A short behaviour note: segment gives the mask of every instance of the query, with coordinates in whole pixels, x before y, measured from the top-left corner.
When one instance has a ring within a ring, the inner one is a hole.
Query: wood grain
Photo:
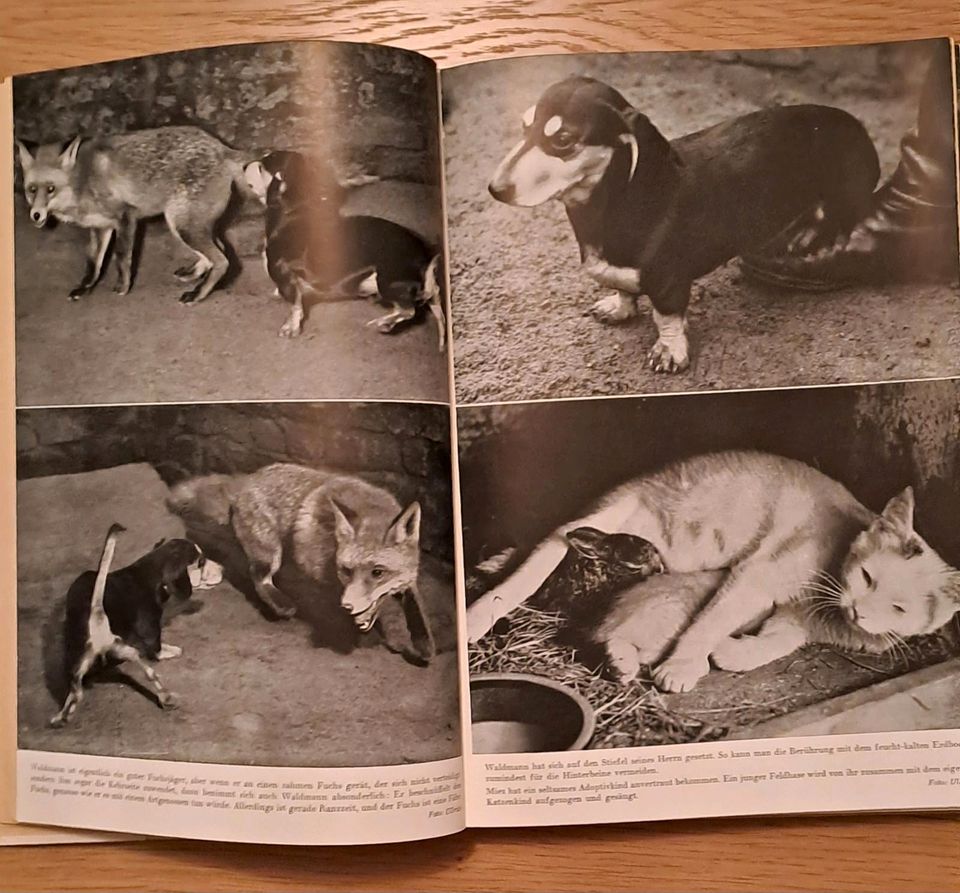
[[[790,818],[683,822],[646,825],[526,830],[475,831],[417,844],[345,848],[262,847],[169,842],[58,846],[43,849],[11,847],[0,852],[0,867],[18,890],[162,889],[172,891],[348,890],[435,891],[449,890],[534,891],[618,890],[644,891],[717,890],[875,890],[920,891],[960,889],[958,854],[960,825],[954,817]]]
[[[0,39],[0,75],[222,43],[321,37],[387,43],[428,53],[446,65],[506,55],[647,49],[693,49],[863,42],[951,35],[960,32],[960,5],[954,0],[752,0],[748,3],[725,0],[493,0],[399,2],[395,0],[214,0],[147,0],[135,3],[112,0],[2,0]]]
[[[928,815],[848,816],[700,821],[627,826],[479,831],[417,844],[355,848],[295,848],[231,846],[176,841],[35,848],[7,847],[0,850],[0,884],[26,890],[372,890],[803,890],[960,890],[960,819],[956,816]],[[748,3],[718,0],[532,0],[389,2],[385,0],[203,0],[0,0],[0,76],[217,43],[319,37],[382,42],[430,53],[445,65],[500,56],[549,52],[782,46],[960,35],[960,5],[954,0],[832,0],[754,0]]]

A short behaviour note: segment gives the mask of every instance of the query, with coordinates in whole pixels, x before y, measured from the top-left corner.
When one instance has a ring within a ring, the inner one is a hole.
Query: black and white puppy
[[[385,334],[414,318],[421,307],[429,307],[437,323],[439,350],[445,349],[446,328],[441,281],[443,276],[442,255],[414,232],[390,220],[373,216],[342,215],[341,209],[347,193],[329,168],[296,152],[277,150],[245,167],[246,181],[266,206],[265,264],[280,294],[291,306],[290,316],[279,332],[282,337],[295,337],[301,333],[307,310],[305,299],[328,300],[362,297],[372,298],[390,307],[392,312],[370,322]]]
[[[597,302],[591,312],[604,322],[619,322],[637,315],[636,296],[649,295],[659,338],[650,353],[650,367],[659,372],[680,372],[689,366],[686,313],[692,282],[734,257],[769,250],[806,248],[816,233],[813,223],[839,231],[853,223],[867,205],[880,173],[877,151],[861,123],[850,114],[830,106],[802,105],[763,109],[670,141],[614,88],[587,77],[572,77],[551,85],[523,117],[523,136],[498,166],[488,186],[495,199],[512,205],[533,206],[558,198],[565,206],[579,244],[583,269],[597,282],[618,292]]]
[[[84,677],[99,661],[132,661],[139,666],[156,692],[160,706],[166,708],[175,706],[175,697],[164,688],[155,671],[145,662],[174,658],[181,654],[181,648],[161,642],[161,623],[164,606],[171,597],[186,599],[197,589],[211,588],[222,580],[223,570],[217,563],[207,560],[196,545],[184,538],[162,541],[149,553],[127,567],[110,572],[117,539],[125,528],[115,523],[108,531],[97,571],[86,571],[76,578],[67,593],[64,635],[64,666],[69,688],[61,709],[51,720],[51,726],[60,727],[71,719],[82,699]]]

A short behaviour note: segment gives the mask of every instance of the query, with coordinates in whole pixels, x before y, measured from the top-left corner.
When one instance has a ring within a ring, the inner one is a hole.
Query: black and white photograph
[[[874,385],[466,407],[458,415],[474,752],[573,751],[728,739],[957,728],[960,687],[960,538],[956,522],[960,493],[960,383],[953,379]]]
[[[952,56],[948,40],[777,50],[538,56],[478,63],[443,71],[445,172],[457,394],[461,403],[942,378],[960,373],[960,320]]]
[[[449,398],[437,75],[432,61],[408,51],[370,45],[305,42],[216,47],[14,77],[17,403],[30,406],[278,399],[387,399],[446,402]]]
[[[38,409],[18,411],[17,494],[18,747],[27,750],[258,766],[353,767],[430,762],[460,755],[449,427],[447,408],[430,404],[293,402]]]

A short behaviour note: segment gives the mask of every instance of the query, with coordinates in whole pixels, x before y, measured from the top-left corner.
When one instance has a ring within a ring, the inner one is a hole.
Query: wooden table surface
[[[7,847],[0,850],[0,887],[27,890],[317,890],[321,889],[462,890],[960,890],[960,816],[927,815],[684,821],[647,825],[465,832],[454,837],[415,844],[354,848],[300,848],[202,844],[178,841],[47,847]],[[688,49],[778,46],[960,35],[960,4],[955,0],[616,0],[418,0],[273,0],[0,0],[0,75],[212,44],[272,39],[326,37],[391,43],[429,53],[446,64],[512,54],[644,49]]]

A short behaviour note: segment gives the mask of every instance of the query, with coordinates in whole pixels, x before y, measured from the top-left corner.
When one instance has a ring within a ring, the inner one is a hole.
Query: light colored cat
[[[726,670],[747,670],[793,651],[829,627],[837,644],[860,650],[883,651],[909,636],[930,632],[945,624],[960,608],[960,574],[944,562],[913,529],[913,493],[909,487],[890,501],[879,516],[864,507],[840,484],[802,462],[755,452],[725,452],[690,458],[624,484],[606,495],[589,514],[553,532],[514,573],[471,605],[467,614],[468,637],[474,642],[499,619],[534,593],[566,552],[565,531],[582,526],[643,537],[657,548],[669,574],[727,570],[715,593],[695,615],[653,675],[657,684],[666,691],[687,691],[709,671],[709,658]],[[736,634],[763,621],[758,633],[749,637]],[[844,625],[827,615],[838,607]]]

